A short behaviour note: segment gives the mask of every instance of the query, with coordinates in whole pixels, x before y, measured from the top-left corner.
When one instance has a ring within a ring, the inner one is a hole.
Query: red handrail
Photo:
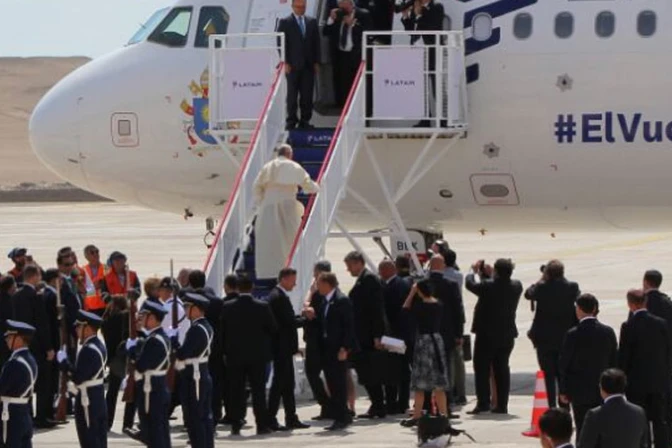
[[[321,186],[322,178],[331,161],[331,158],[342,129],[346,117],[349,112],[355,93],[365,69],[366,62],[362,61],[353,82],[352,86],[331,140],[330,145],[319,173],[317,183]],[[299,230],[296,235],[286,262],[286,267],[290,267],[291,263],[308,220],[312,212],[316,197],[316,193],[311,196],[304,214]]]
[[[239,169],[224,212],[218,226],[215,238],[215,242],[209,250],[204,267],[204,272],[207,272],[219,243],[224,224],[228,218],[234,201],[234,196],[239,189],[242,176],[246,169],[249,163],[253,149],[258,139],[263,120],[268,110],[277,85],[284,70],[285,62],[280,62],[276,71],[272,85],[268,94],[256,125],[249,145]]]

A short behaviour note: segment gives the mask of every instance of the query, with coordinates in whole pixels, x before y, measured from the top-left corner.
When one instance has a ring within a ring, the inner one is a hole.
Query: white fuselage
[[[410,226],[480,229],[529,227],[552,232],[562,228],[606,225],[621,227],[664,227],[672,222],[672,204],[667,187],[672,159],[672,114],[669,97],[672,90],[667,53],[672,31],[663,27],[672,17],[670,0],[613,1],[609,2],[550,0],[474,0],[465,2],[443,1],[454,29],[461,29],[469,12],[490,5],[498,12],[491,22],[501,37],[497,43],[468,55],[466,66],[478,65],[479,78],[468,85],[469,132],[399,202],[399,211]],[[82,188],[116,200],[181,214],[187,210],[200,216],[219,216],[237,172],[220,147],[203,141],[193,129],[194,119],[183,108],[204,94],[198,88],[208,87],[201,77],[208,64],[207,48],[194,48],[198,11],[202,2],[181,0],[177,6],[194,6],[188,42],[184,48],[171,48],[147,41],[128,46],[93,61],[66,77],[38,104],[31,121],[31,142],[40,159],[61,177]],[[206,3],[224,6],[230,17],[228,34],[272,30],[275,16],[288,12],[290,2],[219,0]],[[391,185],[398,185],[406,174],[398,167],[410,165],[425,143],[421,140],[370,141],[373,151],[385,154],[382,169]],[[353,170],[352,186],[374,204],[384,203],[364,159]],[[342,204],[344,219],[378,228],[387,224],[363,218],[359,204],[348,197]],[[638,35],[638,15],[646,9],[657,14],[657,29],[650,38]],[[607,38],[596,35],[596,16],[604,10],[615,15],[615,33]],[[573,35],[563,39],[556,37],[554,27],[556,16],[563,11],[573,14]],[[521,12],[533,17],[532,36],[521,40],[514,36],[514,19]],[[559,143],[555,123],[571,114],[576,122],[576,135]],[[510,193],[499,200],[482,197],[480,187],[484,184],[506,185]],[[131,135],[119,137],[118,118],[131,120]],[[466,39],[472,38],[471,26],[464,26]],[[449,190],[452,198],[441,197],[439,190]],[[522,10],[509,6],[528,2]]]

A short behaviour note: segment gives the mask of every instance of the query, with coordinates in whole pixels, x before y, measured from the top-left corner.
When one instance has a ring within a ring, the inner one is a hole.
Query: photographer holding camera
[[[575,309],[575,303],[580,294],[578,283],[568,281],[564,275],[564,266],[559,260],[552,260],[542,268],[543,275],[541,280],[527,289],[525,293],[525,298],[536,303],[536,310],[532,326],[528,334],[537,352],[537,356],[540,369],[544,371],[549,407],[552,408],[557,406],[556,382],[559,378],[559,357],[564,338],[568,330],[578,324]]]
[[[514,268],[512,261],[508,259],[498,259],[493,267],[481,260],[475,263],[465,280],[467,289],[478,297],[473,316],[472,332],[476,335],[473,359],[476,385],[477,405],[469,414],[473,415],[491,411],[490,369],[492,365],[497,393],[497,407],[492,409],[492,413],[507,414],[510,385],[510,374],[509,359],[514,346],[514,341],[518,334],[516,323],[516,310],[523,290],[521,282],[511,279]]]
[[[332,9],[323,32],[329,38],[332,55],[335,95],[336,104],[340,107],[344,106],[362,59],[362,51],[363,33],[369,29],[370,13],[366,10],[356,6],[354,0],[339,0],[337,8]]]

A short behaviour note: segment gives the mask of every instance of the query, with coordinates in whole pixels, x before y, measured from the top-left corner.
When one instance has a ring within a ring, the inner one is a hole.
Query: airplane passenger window
[[[514,21],[514,26],[513,30],[515,37],[522,40],[530,37],[532,33],[533,29],[533,21],[532,16],[528,13],[521,13],[516,15]]]
[[[599,37],[606,38],[612,36],[615,30],[615,17],[613,13],[608,11],[604,11],[597,14],[595,25],[596,33]]]
[[[657,18],[655,12],[648,10],[641,12],[638,16],[637,24],[638,32],[642,37],[649,37],[655,34],[657,25]]]
[[[229,15],[223,7],[202,7],[200,13],[196,38],[195,43],[195,47],[200,48],[207,48],[209,44],[209,36],[213,34],[226,34],[228,29],[229,19]]]
[[[573,33],[574,23],[574,19],[572,14],[568,12],[562,12],[557,15],[555,19],[555,33],[557,37],[562,38],[569,38]]]
[[[148,41],[171,47],[183,47],[186,45],[188,38],[192,11],[192,7],[175,8],[170,12],[156,29],[152,33],[149,37]]]
[[[472,24],[472,31],[474,39],[478,41],[487,41],[492,35],[493,26],[493,22],[492,18],[489,14],[485,13],[478,13],[474,18]]]

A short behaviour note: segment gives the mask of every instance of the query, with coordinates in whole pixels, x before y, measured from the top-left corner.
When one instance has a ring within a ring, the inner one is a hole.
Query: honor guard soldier
[[[126,343],[126,348],[130,358],[135,362],[135,400],[140,421],[140,438],[151,448],[166,448],[171,446],[168,418],[170,395],[166,382],[166,376],[170,362],[170,340],[161,325],[166,312],[163,306],[155,302],[145,301],[139,312],[142,316],[142,321],[146,334],[146,338],[141,348],[137,350],[137,339],[129,339]]]
[[[65,350],[61,349],[56,356],[61,369],[68,372],[71,380],[68,384],[68,389],[76,396],[75,405],[75,419],[78,438],[82,447],[93,448],[107,448],[107,409],[104,388],[104,371],[107,359],[107,350],[102,340],[96,336],[102,324],[102,319],[94,313],[81,310],[77,314],[76,325],[77,337],[82,345],[77,355],[74,366],[70,364]]]
[[[195,448],[212,448],[214,444],[214,424],[212,410],[212,380],[208,367],[208,363],[214,331],[205,316],[205,312],[210,302],[208,298],[197,293],[186,293],[183,297],[186,314],[191,322],[191,326],[187,332],[184,343],[176,350],[177,368],[182,371],[183,381],[180,390],[182,408],[191,446]],[[170,330],[175,333],[171,335],[174,342],[177,337],[176,330]]]
[[[6,326],[7,330],[4,335],[6,344],[13,353],[4,365],[0,377],[0,401],[2,405],[1,417],[2,425],[2,442],[0,446],[7,448],[32,448],[33,425],[32,420],[32,409],[30,402],[38,372],[36,360],[28,349],[30,341],[36,330],[33,326],[20,321],[6,320]]]

